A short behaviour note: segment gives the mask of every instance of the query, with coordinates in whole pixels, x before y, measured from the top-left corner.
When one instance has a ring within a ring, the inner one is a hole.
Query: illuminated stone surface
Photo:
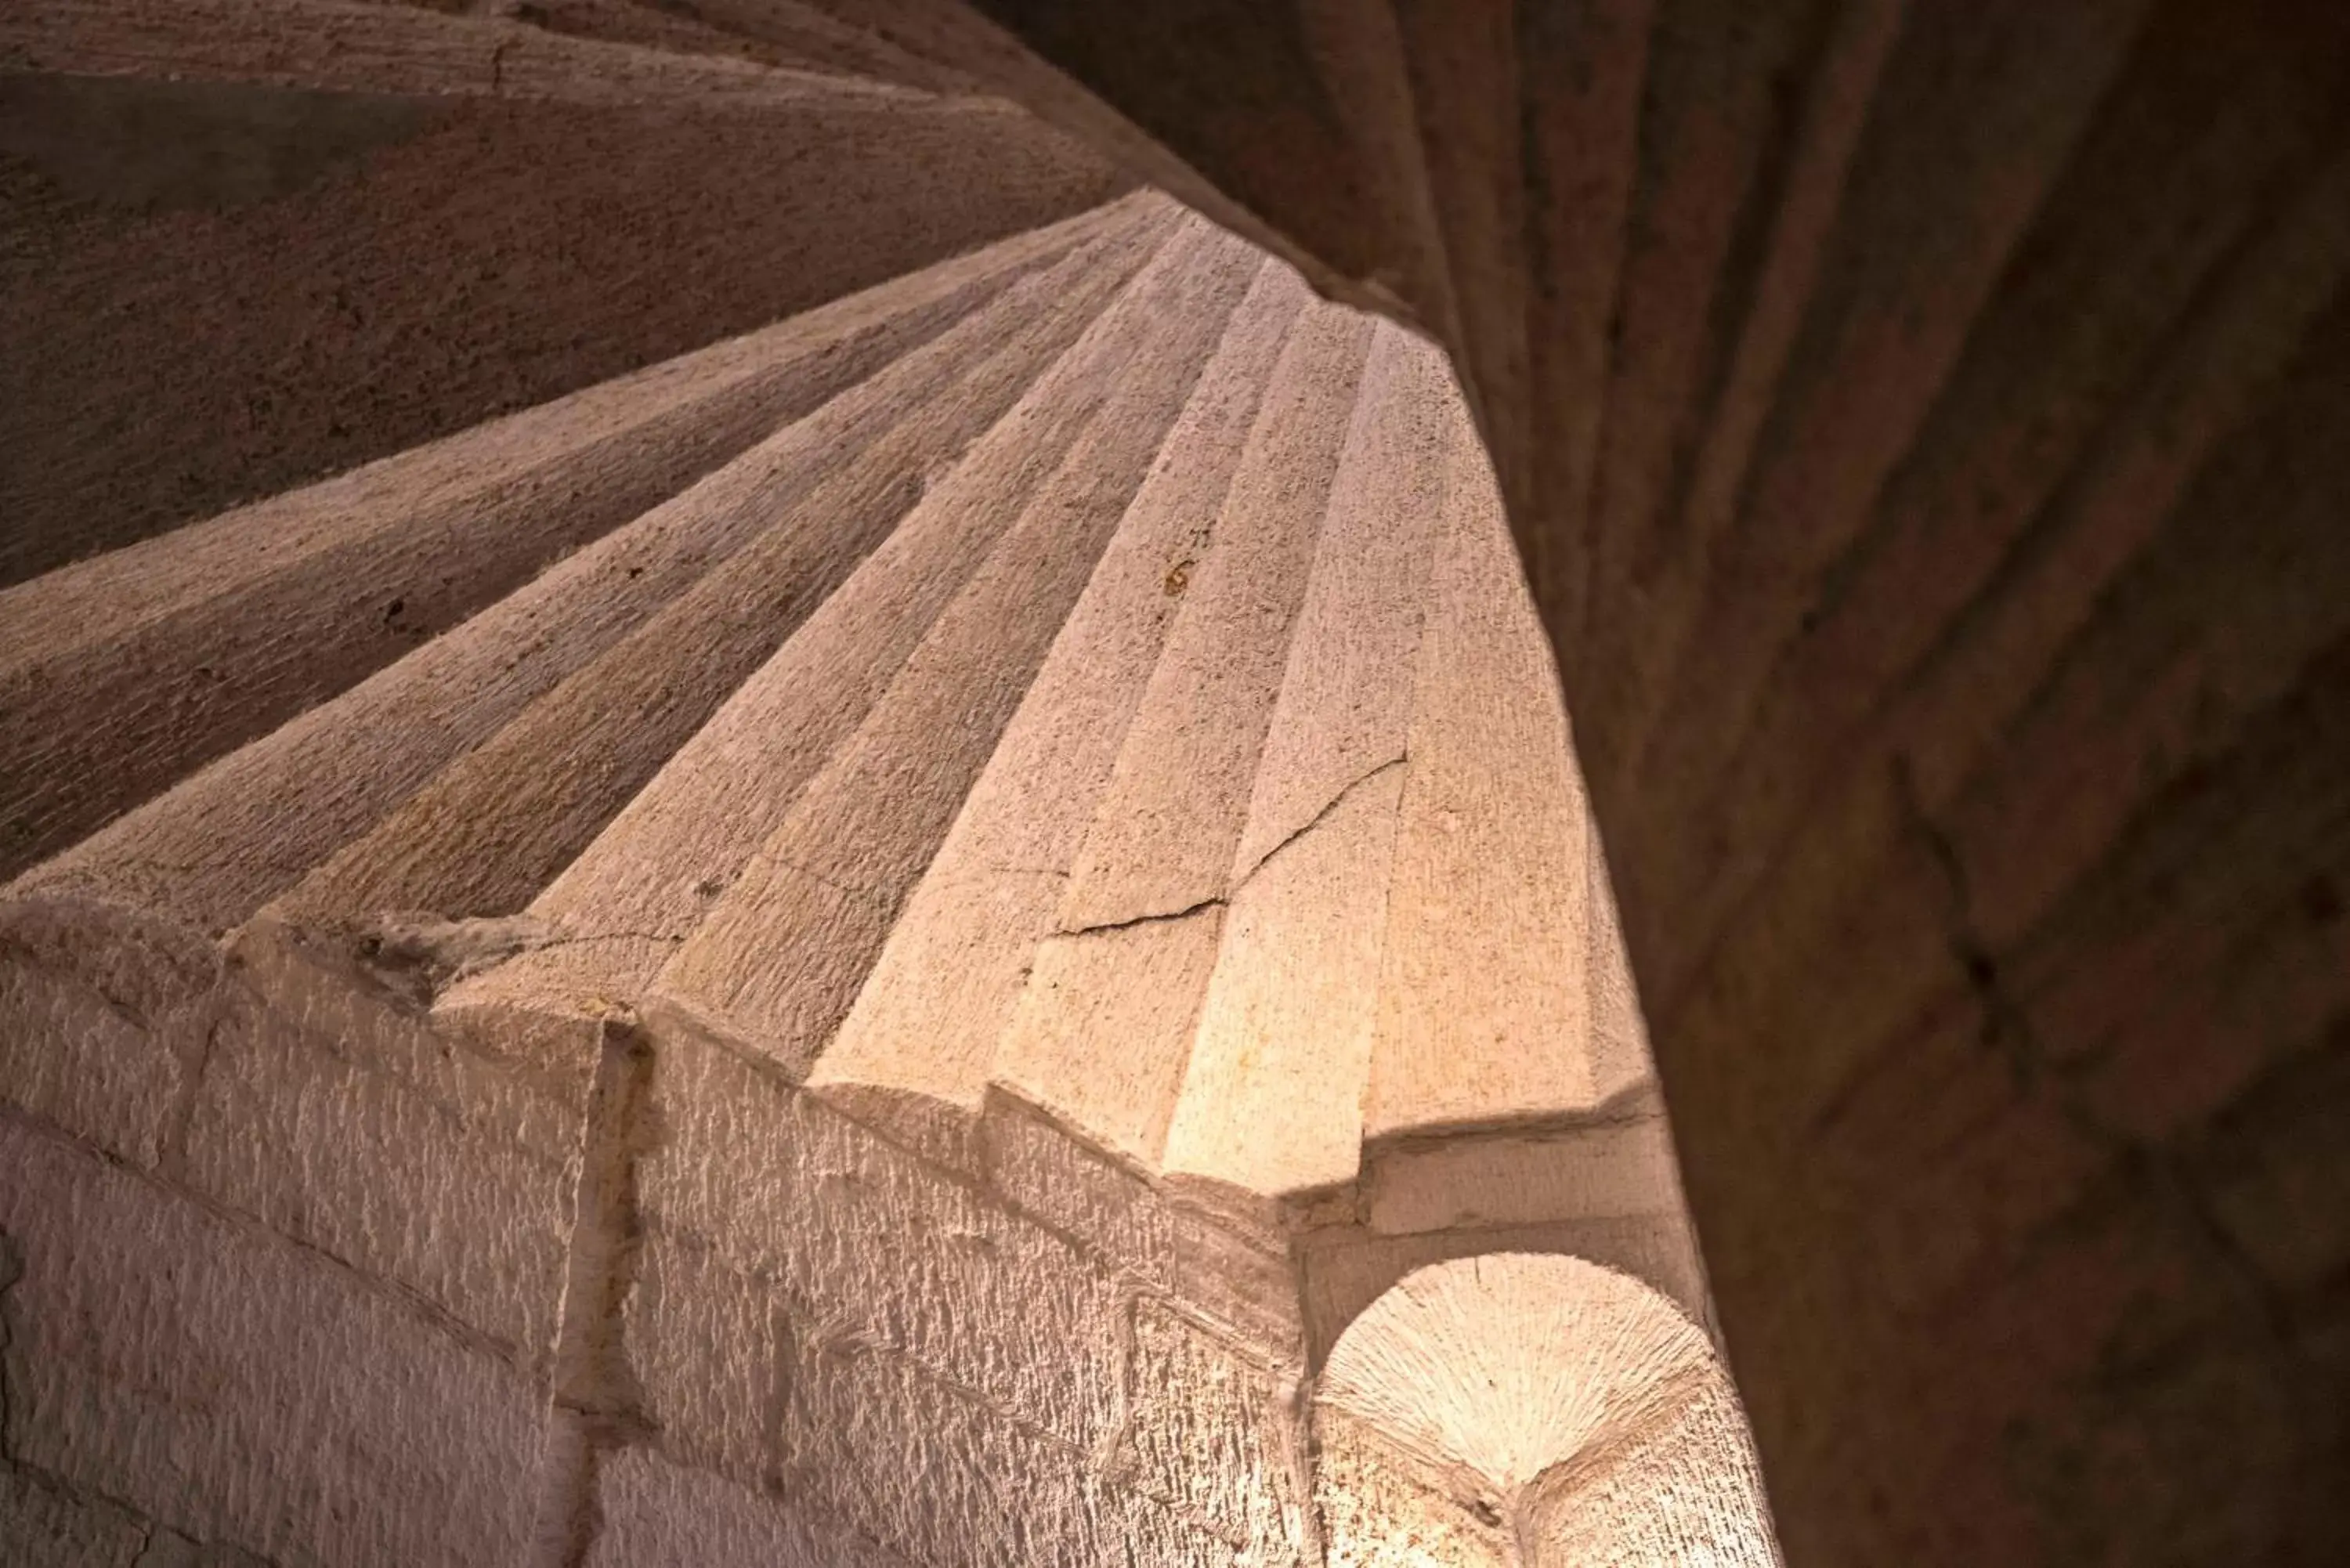
[[[1715,1288],[1793,1554],[1816,1563],[2339,1562],[2344,1556],[2341,734],[2345,20],[2324,5],[1288,5],[906,0],[444,7],[352,0],[86,0],[0,18],[0,193],[8,204],[0,563],[0,1543],[34,1562],[1621,1562],[1768,1557],[1741,1415],[1711,1357]],[[1700,1267],[1661,1106],[1669,1089],[1711,1254]]]
[[[407,1561],[748,1559],[956,1563],[1315,1562],[1330,1506],[1310,1395],[1319,1359],[1361,1306],[1430,1258],[1507,1245],[1602,1256],[1705,1308],[1645,1054],[1599,1028],[1605,899],[1558,698],[1482,453],[1440,356],[1399,330],[1313,298],[1293,270],[1154,197],[1132,197],[620,381],[12,589],[17,643],[63,661],[144,658],[133,588],[183,603],[169,668],[241,672],[250,616],[415,553],[503,586],[468,545],[545,569],[372,672],[268,645],[309,705],[214,761],[211,731],[78,730],[71,743],[182,777],[9,886],[8,1091],[33,1148],[21,1201],[57,1214],[99,1149],[129,1165],[105,1186],[223,1256],[174,1265],[92,1225],[86,1255],[20,1217],[9,1447],[58,1540],[105,1532],[55,1501],[122,1499],[189,1538],[295,1561]],[[116,1357],[147,1356],[194,1445],[243,1445],[234,1474],[66,1420],[49,1383],[71,1364],[103,1412]],[[211,1300],[204,1270],[250,1273],[256,1342],[237,1352],[226,1316],[173,1351],[107,1302]],[[358,1436],[454,1463],[504,1511],[389,1515],[424,1472],[339,1470]],[[352,1432],[281,1467],[258,1433],[316,1394]],[[380,1351],[306,1370],[303,1346],[359,1310],[403,1319]],[[88,1297],[90,1349],[59,1360],[66,1289]],[[505,1448],[445,1451],[430,1435],[452,1421]],[[298,1265],[299,1292],[234,1249]]]

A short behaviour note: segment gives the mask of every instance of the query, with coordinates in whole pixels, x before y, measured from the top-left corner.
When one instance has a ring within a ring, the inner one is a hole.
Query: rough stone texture
[[[597,1504],[602,1523],[586,1562],[592,1568],[904,1568],[906,1561],[823,1521],[812,1521],[793,1499],[754,1490],[708,1474],[671,1464],[644,1448],[628,1448],[610,1457],[599,1466]]]
[[[957,1106],[976,1106],[992,1068],[1016,1084],[1026,1077],[1004,1033],[1063,898],[1068,871],[1201,558],[1216,540],[1213,521],[1246,441],[1271,366],[1304,307],[1305,290],[1288,268],[1263,265],[1028,693],[978,780],[819,1068],[819,1080],[912,1088]]]
[[[1125,1419],[1135,1486],[1152,1496],[1180,1503],[1268,1561],[1301,1553],[1306,1536],[1305,1474],[1306,1443],[1298,1368],[1269,1366],[1153,1302],[1136,1303],[1129,1386],[1134,1402]]]
[[[25,1568],[133,1568],[148,1541],[148,1530],[143,1521],[121,1510],[80,1500],[62,1489],[25,1474],[0,1472],[0,1536]]]
[[[836,1343],[795,1341],[792,1348],[784,1439],[785,1485],[796,1483],[828,1511],[917,1561],[947,1568],[989,1568],[1000,1563],[1140,1561],[1184,1568],[1242,1562],[1233,1545],[1151,1500],[1087,1476],[1080,1454],[1006,1418],[885,1351]]]
[[[1433,347],[1309,295],[1295,272],[1149,195],[897,278],[758,332],[21,586],[44,646],[156,680],[140,724],[106,729],[114,687],[12,708],[8,766],[55,789],[71,746],[135,809],[24,874],[0,906],[0,1122],[39,1155],[29,1282],[7,1287],[9,1393],[0,1468],[26,1532],[105,1550],[117,1513],[157,1563],[253,1550],[280,1563],[704,1561],[1285,1565],[1412,1549],[1408,1497],[1430,1496],[1410,1400],[1347,1417],[1317,1461],[1313,1379],[1356,1320],[1425,1264],[1505,1250],[1601,1259],[1706,1312],[1558,703],[1462,400]],[[420,570],[446,591],[389,652],[330,612]],[[432,18],[341,11],[361,70],[410,67]],[[187,706],[173,683],[212,660],[270,679],[246,708]],[[1609,1449],[1590,1484],[1619,1513],[1660,1459]],[[626,18],[584,1],[564,14],[601,42]],[[171,19],[117,5],[118,45]],[[1449,911],[1490,907],[1489,930],[1456,935]]]
[[[1795,1557],[1816,1563],[2333,1562],[2350,1554],[2344,1231],[2330,1221],[2345,1161],[2308,1141],[2345,1111],[2344,581],[2342,361],[2350,229],[2343,143],[2350,14],[2328,5],[1714,3],[1093,5],[1082,0],[837,0],[832,8],[972,70],[1211,211],[1272,235],[1326,289],[1411,317],[1451,348],[1492,453],[1565,687],[1721,1305]]]
[[[1347,1329],[1328,1360],[1316,1397],[1326,1460],[1320,1480],[1336,1563],[1394,1562],[1407,1542],[1438,1563],[1638,1563],[1696,1561],[1772,1568],[1778,1561],[1743,1419],[1729,1381],[1700,1331],[1661,1298],[1627,1277],[1577,1260],[1501,1252],[1412,1273]]]
[[[230,950],[243,981],[224,1001],[189,1109],[177,1176],[198,1190],[363,1272],[406,1286],[535,1367],[553,1355],[592,1060],[523,1064],[490,1060],[437,1033],[404,999],[368,984],[339,954],[307,952],[288,933],[251,933]]]
[[[902,387],[937,359],[954,359],[1025,301],[1008,297],[953,343],[935,342],[858,388],[848,384],[940,324],[941,296],[1040,259],[1018,240],[1012,254],[910,278],[642,378],[649,385],[601,389],[12,590],[12,731],[27,738],[5,775],[22,855],[70,824],[124,805],[124,789],[172,780],[289,710],[300,715],[45,865],[38,883],[162,905],[200,928],[234,925],[466,751],[714,574],[702,608],[728,607],[722,566],[760,538],[773,503],[823,476],[794,457],[858,450],[847,438],[925,400]],[[721,457],[835,390],[844,394],[704,480],[670,439],[678,401],[710,422],[686,450]],[[544,546],[587,545],[439,638],[428,633],[546,561],[515,545],[537,533]],[[120,712],[120,724],[58,729],[59,711],[77,690]],[[320,639],[255,639],[251,619],[291,605],[294,624],[328,627]],[[882,501],[905,491],[910,453],[877,455]],[[706,379],[746,407],[725,413],[678,393]],[[377,763],[359,784],[347,757],[354,736],[365,736]],[[328,705],[318,700],[383,661],[397,659]],[[857,530],[843,527],[833,550],[856,559]],[[786,595],[803,587],[786,551],[780,571]],[[446,556],[462,550],[477,563],[459,572]],[[1018,387],[1022,355],[1001,371]]]
[[[0,905],[0,1096],[134,1165],[152,1168],[162,1158],[173,1117],[211,1029],[221,975],[220,955],[162,920],[60,900],[34,899]]]
[[[1335,1568],[1508,1568],[1515,1555],[1501,1507],[1474,1479],[1399,1452],[1376,1427],[1336,1412],[1317,1417],[1317,1496],[1326,1537],[1326,1563]]]
[[[668,966],[658,987],[801,1072],[833,1039],[903,909],[1120,521],[1261,261],[1243,245],[1194,222],[1138,278],[1132,293],[1102,317],[1099,352],[1118,368],[1112,386],[1062,459],[930,629],[859,726],[813,779],[731,891]],[[1139,322],[1139,343],[1117,345],[1111,328]],[[827,909],[827,890],[846,888],[861,896]]]
[[[741,874],[765,836],[782,825],[802,788],[858,728],[916,645],[1066,449],[1103,392],[1107,369],[1094,327],[1165,236],[1172,213],[1155,204],[1092,265],[1076,257],[1069,272],[1047,272],[1035,280],[1051,304],[1053,334],[1017,335],[1008,348],[1034,375],[1013,404],[949,464],[920,444],[895,449],[856,482],[911,487],[910,504],[891,532],[677,753],[534,903],[532,910],[576,941],[595,941],[609,962],[603,983],[630,995],[644,990]],[[692,658],[691,635],[677,654]]]
[[[775,320],[935,259],[1095,204],[1115,190],[1115,176],[1061,137],[1001,104],[878,94],[854,83],[724,103],[692,76],[650,104],[444,96],[440,82],[302,80],[301,86],[155,78],[191,61],[169,45],[123,75],[0,77],[0,184],[13,215],[0,272],[11,305],[0,347],[0,443],[9,451],[0,504],[12,524],[0,559],[5,583]],[[281,32],[247,16],[238,56],[276,51]],[[216,169],[267,171],[259,179],[208,190],[199,175]],[[222,33],[192,17],[172,30],[219,47]],[[559,74],[575,80],[610,75],[603,57]],[[192,148],[180,167],[155,168],[159,149]],[[28,43],[9,58],[37,65],[45,51]]]
[[[1396,1146],[1371,1158],[1365,1179],[1367,1223],[1375,1231],[1404,1233],[1449,1230],[1466,1226],[1524,1224],[1564,1217],[1611,1217],[1650,1214],[1676,1218],[1680,1211],[1677,1168],[1669,1128],[1661,1116],[1653,1115],[1542,1135],[1496,1135],[1425,1140]]]
[[[1014,242],[979,254],[989,285],[1010,286],[975,309],[963,288],[940,301],[962,318],[669,504],[695,519],[683,532],[719,548],[752,529],[748,541],[473,751],[465,753],[310,877],[285,903],[298,914],[331,917],[375,909],[422,907],[466,914],[505,914],[533,898],[874,548],[918,499],[919,484],[996,420],[1082,321],[1086,293],[1071,278],[1103,259],[1090,243],[1066,255]],[[596,757],[592,787],[571,759]],[[645,563],[632,557],[629,580],[640,584]]]
[[[1659,1563],[1774,1563],[1756,1533],[1763,1500],[1752,1456],[1742,1451],[1745,1417],[1727,1385],[1717,1378],[1669,1415],[1543,1474],[1521,1503],[1518,1529],[1524,1562],[1538,1568],[1634,1568]]]
[[[278,1562],[463,1563],[514,1560],[525,1538],[545,1399],[520,1373],[435,1326],[386,1291],[321,1257],[230,1220],[10,1116],[0,1123],[0,1226],[19,1274],[6,1290],[6,1453],[19,1462],[128,1505],[196,1539],[220,1539]]]
[[[712,1262],[771,1290],[776,1308],[903,1353],[1083,1451],[1100,1440],[1112,1423],[1121,1351],[1118,1301],[1107,1272],[1050,1231],[990,1203],[956,1179],[714,1049],[679,1040],[663,1044],[655,1095],[667,1140],[640,1174],[642,1210],[660,1246],[706,1248]]]

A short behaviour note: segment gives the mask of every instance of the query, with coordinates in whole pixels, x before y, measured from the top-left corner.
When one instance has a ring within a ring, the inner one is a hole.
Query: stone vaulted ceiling
[[[2308,1563],[2350,1552],[2345,1146],[2344,369],[2350,13],[2324,5],[1776,0],[47,0],[0,23],[0,1561],[42,1563]]]

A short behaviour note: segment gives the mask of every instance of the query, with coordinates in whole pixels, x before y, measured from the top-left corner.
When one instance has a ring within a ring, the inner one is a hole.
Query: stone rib
[[[1338,1186],[1356,1175],[1362,1133],[1362,1103],[1378,1009],[1390,857],[1407,763],[1420,618],[1442,506],[1446,439],[1454,415],[1441,361],[1399,328],[1380,327],[1343,451],[1231,873],[1232,890],[1190,1061],[1167,1127],[1164,1164],[1170,1177],[1248,1202]]]
[[[1131,302],[1143,279],[1121,275],[1124,290],[1013,408],[927,494],[893,533],[801,627],[533,904],[531,912],[564,934],[565,948],[523,958],[464,996],[464,1005],[521,1005],[543,985],[569,999],[591,987],[629,996],[642,990],[786,815],[797,793],[860,723],[926,631],[1076,439],[1105,397],[1143,321]],[[1161,207],[1149,234],[1156,240],[1174,215]]]
[[[930,862],[1188,399],[1257,264],[1239,244],[1200,224],[1135,294],[1136,315],[1149,327],[1123,357],[1123,371],[1092,421],[954,603],[947,608],[859,729],[813,780],[741,880],[663,972],[656,1005],[682,1007],[802,1075],[827,1045],[865,981],[907,896]]]
[[[1088,217],[936,266],[770,328],[0,593],[0,873],[20,869],[57,852],[211,760],[289,720],[523,584],[549,561],[609,533],[915,346],[1112,218]],[[72,722],[74,712],[107,712],[104,725]]]
[[[289,916],[328,920],[412,908],[459,916],[505,915],[527,905],[826,599],[919,501],[927,484],[1004,414],[1052,358],[1077,336],[1118,277],[1118,256],[1086,248],[1014,290],[1003,311],[977,311],[928,349],[907,358],[771,443],[737,506],[775,519],[763,533],[473,751],[464,753],[370,831],[312,873],[286,901]]]
[[[1600,1082],[1586,1044],[1590,1014],[1586,961],[1587,820],[1546,645],[1519,571],[1484,455],[1457,405],[1448,431],[1442,512],[1446,534],[1428,600],[1410,722],[1410,775],[1403,795],[1388,904],[1378,1023],[1362,1107],[1367,1141],[1427,1125],[1485,1123],[1586,1112],[1622,1085]]]
[[[815,1076],[820,1081],[905,1091],[975,1114],[990,1075],[1029,1097],[1057,1104],[1060,1075],[1048,1065],[999,1051],[1040,944],[1053,928],[1074,860],[1178,613],[1215,541],[1214,521],[1276,360],[1309,299],[1302,281],[1284,265],[1263,265],[1035,680],[989,761]],[[1106,1026],[1104,1038],[1129,1039],[1128,1031]]]
[[[1015,1084],[1050,1078],[1054,1109],[1109,1148],[1152,1164],[1186,1056],[1232,852],[1243,826],[1246,794],[1278,689],[1282,665],[1369,344],[1367,322],[1337,309],[1309,305],[1280,352],[1219,514],[1211,549],[1191,582],[1076,858],[1055,931],[1044,940],[1002,1054]],[[1132,921],[1187,910],[1206,911],[1191,920]],[[1088,928],[1127,927],[1109,940]]]

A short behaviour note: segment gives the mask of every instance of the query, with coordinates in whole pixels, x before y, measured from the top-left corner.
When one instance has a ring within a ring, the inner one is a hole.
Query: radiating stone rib
[[[863,720],[915,646],[1083,431],[1149,322],[1133,302],[1144,280],[1121,270],[1107,281],[1123,291],[998,423],[938,481],[897,528],[541,895],[530,910],[562,933],[562,945],[525,956],[449,999],[451,1006],[504,1008],[548,1002],[567,1007],[587,993],[637,996],[785,818],[800,790]],[[1166,202],[1154,203],[1149,234],[1155,241],[1176,218]]]
[[[1217,551],[1187,599],[1075,868],[1061,923],[1065,931],[1172,913],[1222,895],[1285,663],[1291,631],[1310,576],[1315,540],[1330,495],[1372,332],[1369,320],[1342,309],[1315,307],[1285,347],[1224,505]]]
[[[1462,412],[1454,409],[1448,431],[1442,543],[1417,659],[1410,755],[1388,899],[1378,1033],[1362,1106],[1367,1141],[1417,1127],[1485,1124],[1588,1113],[1627,1082],[1602,1078],[1590,1052],[1588,824],[1546,641],[1524,587],[1484,454]]]
[[[801,1075],[827,1045],[862,986],[910,890],[930,862],[1188,399],[1258,263],[1247,248],[1201,224],[1170,248],[1134,298],[1150,326],[1128,353],[1110,394],[1063,462],[920,644],[855,735],[826,764],[723,901],[663,973],[654,1005],[681,1008]]]
[[[388,664],[425,638],[518,587],[550,561],[627,522],[912,347],[1104,225],[1131,222],[1121,211],[1082,217],[920,272],[771,327],[0,593],[0,873],[16,871],[59,850],[200,766]]]
[[[1448,452],[1457,427],[1457,395],[1441,353],[1399,328],[1383,325],[1377,331],[1357,415],[1317,543],[1311,585],[1294,631],[1278,704],[1259,763],[1231,876],[1235,885],[1368,774],[1403,758],[1414,706],[1412,681],[1400,676],[1414,666],[1432,559],[1440,537]]]
[[[410,908],[466,916],[512,913],[529,904],[918,504],[926,485],[1011,408],[1051,358],[1076,338],[1138,254],[1084,248],[877,376],[773,441],[741,504],[775,519],[755,539],[535,703],[484,744],[461,756],[380,824],[310,875],[286,902],[297,917],[319,920]]]
[[[974,1112],[991,1075],[1030,1099],[1051,1106],[1058,1075],[997,1054],[1038,948],[1054,926],[1074,861],[1175,618],[1214,543],[1215,520],[1278,356],[1310,297],[1303,281],[1283,263],[1264,264],[1093,576],[815,1075],[816,1082],[900,1090]],[[1163,992],[1148,977],[1133,976],[1126,994],[1149,1000]],[[1131,1032],[1110,1027],[1104,1037],[1128,1042]]]
[[[1380,327],[1348,433],[1232,867],[1232,891],[1191,1054],[1168,1129],[1164,1163],[1168,1176],[1264,1199],[1336,1186],[1354,1178],[1358,1165],[1363,1085],[1370,1065],[1396,813],[1404,785],[1421,609],[1438,531],[1446,442],[1455,417],[1441,361],[1399,328]]]
[[[92,895],[162,909],[198,929],[217,929],[241,920],[402,799],[451,757],[490,737],[520,709],[650,617],[772,521],[768,513],[739,505],[738,482],[722,474],[566,560],[525,587],[359,686],[219,763],[17,882],[16,891],[54,890]],[[1020,317],[1032,299],[1051,311],[1055,293],[1040,284],[1003,307]],[[1139,247],[1148,238],[1139,231],[1104,244]],[[1072,257],[1070,278],[1080,277],[1090,264]]]
[[[1002,1075],[1106,1148],[1155,1165],[1213,954],[1232,850],[1243,832],[1248,789],[1279,687],[1292,622],[1299,607],[1370,338],[1367,322],[1349,312],[1316,304],[1307,306],[1277,358],[1219,514],[1210,551],[1194,573],[1079,850],[1054,932],[1043,942],[999,1056]]]
[[[1638,1281],[1575,1258],[1503,1252],[1418,1270],[1366,1312],[1337,1342],[1316,1395],[1317,1428],[1325,1440],[1320,1490],[1336,1561],[1383,1561],[1388,1543],[1411,1541],[1449,1564],[1629,1564],[1673,1562],[1772,1568],[1777,1563],[1752,1448],[1730,1379],[1700,1329]]]

